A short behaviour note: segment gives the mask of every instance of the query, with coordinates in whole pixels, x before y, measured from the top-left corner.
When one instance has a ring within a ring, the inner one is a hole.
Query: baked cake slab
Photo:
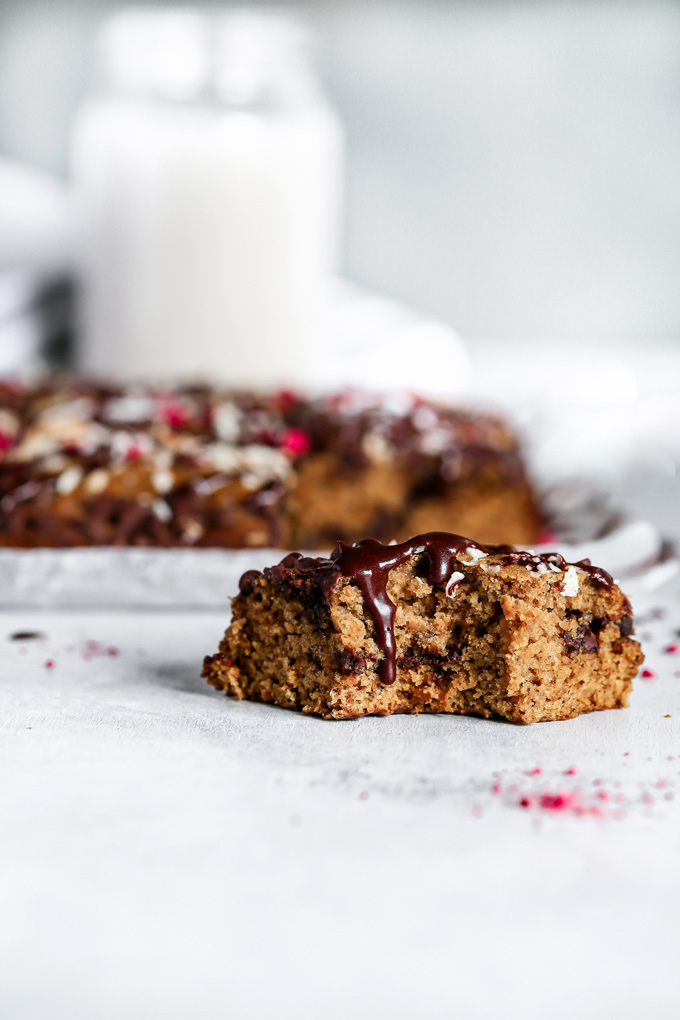
[[[287,391],[264,393],[225,392],[209,386],[186,386],[172,391],[140,385],[118,386],[69,377],[29,387],[0,382],[0,546],[16,548],[106,546],[330,549],[338,538],[352,543],[369,533],[387,541],[425,530],[461,530],[481,541],[531,543],[537,536],[541,520],[516,437],[499,417],[428,402],[415,395],[379,396],[351,391],[311,400]]]

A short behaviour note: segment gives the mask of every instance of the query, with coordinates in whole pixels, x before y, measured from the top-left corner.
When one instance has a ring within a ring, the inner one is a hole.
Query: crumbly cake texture
[[[444,712],[502,718],[519,723],[568,719],[593,710],[626,707],[632,681],[643,659],[639,644],[631,638],[633,623],[631,604],[609,575],[586,560],[570,565],[557,553],[536,555],[502,546],[490,547],[447,533],[429,533],[396,546],[368,539],[350,547],[339,542],[330,559],[308,558],[289,553],[276,567],[245,573],[233,605],[232,621],[216,654],[205,659],[203,674],[210,684],[234,698],[268,702],[335,720],[399,713]]]
[[[417,529],[465,530],[481,541],[532,542],[541,523],[516,438],[499,418],[427,402],[416,396],[378,397],[351,391],[310,401],[288,391],[266,394],[222,392],[208,386],[186,386],[173,392],[141,386],[120,387],[69,377],[28,388],[0,382],[0,545],[21,547],[103,545],[331,548],[338,538],[352,543],[371,533],[384,540],[400,539]]]

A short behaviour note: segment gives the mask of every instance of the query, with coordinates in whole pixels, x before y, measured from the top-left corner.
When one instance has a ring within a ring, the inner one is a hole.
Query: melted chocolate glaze
[[[272,578],[294,571],[307,572],[328,589],[342,576],[351,579],[360,589],[374,624],[374,639],[382,655],[378,668],[381,681],[387,685],[394,683],[396,676],[396,648],[394,626],[396,608],[386,592],[390,571],[414,555],[423,554],[424,577],[433,585],[444,585],[450,578],[456,564],[464,554],[500,555],[505,563],[520,565],[534,571],[540,563],[565,571],[569,565],[559,553],[534,554],[507,546],[485,546],[460,536],[438,532],[433,532],[415,537],[401,544],[385,545],[374,539],[367,539],[351,546],[339,541],[329,559],[304,557],[298,553],[287,554],[277,567],[267,569],[264,575]],[[589,560],[582,560],[574,565],[587,574],[595,584],[610,589],[614,582],[607,572],[591,565]],[[244,594],[251,590],[257,572],[249,571],[241,578],[240,589]]]

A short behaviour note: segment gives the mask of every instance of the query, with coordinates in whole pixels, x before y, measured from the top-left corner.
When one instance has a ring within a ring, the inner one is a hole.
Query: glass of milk
[[[101,89],[79,108],[72,135],[71,162],[80,237],[80,367],[90,372],[159,379],[201,378],[246,387],[314,384],[324,352],[321,331],[329,281],[336,268],[343,175],[343,136],[339,121],[323,97],[307,61],[305,31],[288,17],[256,10],[215,11],[131,9],[108,20],[101,35]]]

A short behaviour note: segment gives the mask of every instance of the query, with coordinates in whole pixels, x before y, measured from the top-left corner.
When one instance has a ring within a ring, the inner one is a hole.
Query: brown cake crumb
[[[366,540],[350,547],[339,542],[329,560],[290,554],[274,567],[245,573],[233,605],[233,618],[217,653],[205,659],[203,674],[210,684],[236,698],[269,702],[335,720],[373,714],[447,712],[503,718],[515,722],[567,719],[597,709],[626,707],[632,679],[643,659],[639,644],[630,637],[633,629],[631,604],[606,572],[584,560],[570,565],[557,553],[536,555],[502,546],[490,547],[447,533],[426,533],[397,546]]]

